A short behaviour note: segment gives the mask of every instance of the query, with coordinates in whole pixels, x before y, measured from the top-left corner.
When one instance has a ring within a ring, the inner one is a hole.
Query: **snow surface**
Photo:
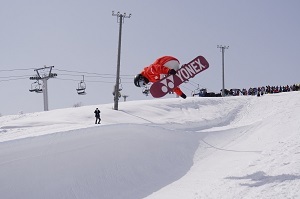
[[[7,116],[0,117],[0,188],[1,198],[8,199],[28,198],[33,199],[61,198],[72,199],[76,198],[133,199],[195,199],[220,198],[224,199],[255,198],[300,198],[300,92],[280,93],[260,97],[246,96],[219,98],[158,99],[154,100],[120,102],[118,111],[112,110],[112,104],[106,104]],[[102,124],[95,125],[93,111],[97,106],[101,111]]]

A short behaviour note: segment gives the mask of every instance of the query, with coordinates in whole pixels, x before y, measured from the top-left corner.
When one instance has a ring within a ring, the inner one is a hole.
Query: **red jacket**
[[[170,69],[170,68],[167,67],[163,65],[169,61],[174,60],[175,60],[179,62],[178,59],[175,58],[171,56],[164,56],[159,58],[154,62],[154,63],[144,68],[141,74],[145,77],[151,82],[155,82],[159,80],[160,80],[160,74],[168,74]],[[181,96],[183,93],[178,86],[172,90],[178,95]]]

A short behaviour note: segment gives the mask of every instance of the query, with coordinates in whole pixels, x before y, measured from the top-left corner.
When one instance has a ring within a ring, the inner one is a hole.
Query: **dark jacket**
[[[95,115],[96,118],[100,118],[100,110],[97,109],[94,111]]]

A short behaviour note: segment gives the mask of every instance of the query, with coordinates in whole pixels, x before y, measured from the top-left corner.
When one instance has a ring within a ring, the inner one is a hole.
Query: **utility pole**
[[[225,77],[224,72],[224,55],[225,49],[227,49],[230,47],[228,46],[217,45],[217,48],[221,48],[220,49],[222,53],[222,97],[226,96],[225,95],[225,84],[224,75]]]
[[[119,94],[118,96],[119,90],[120,70],[120,66],[121,48],[121,41],[122,25],[124,22],[124,18],[130,18],[131,16],[131,14],[128,15],[130,16],[126,16],[126,13],[122,14],[119,12],[118,11],[116,15],[113,10],[112,12],[112,16],[117,16],[117,22],[120,24],[119,29],[119,35],[118,52],[117,69],[116,80],[116,84],[114,88],[115,88],[114,95],[114,110],[118,110],[118,106]]]
[[[43,87],[42,92],[43,90],[44,107],[44,111],[48,111],[48,92],[47,81],[48,79],[56,77],[58,75],[55,73],[51,73],[52,69],[55,66],[50,66],[48,67],[44,66],[44,68],[35,69],[34,71],[38,73],[37,74],[35,77],[30,77],[30,80],[42,80],[43,82]],[[48,70],[50,72],[45,72]]]

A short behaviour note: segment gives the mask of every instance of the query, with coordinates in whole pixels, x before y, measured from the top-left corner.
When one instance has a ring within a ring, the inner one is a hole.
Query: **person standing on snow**
[[[97,107],[95,111],[94,111],[96,119],[95,124],[97,124],[97,121],[99,125],[101,120],[100,115],[100,111]]]
[[[134,78],[134,82],[135,86],[139,87],[144,86],[150,82],[156,82],[160,80],[163,76],[168,74],[175,75],[177,70],[179,69],[180,65],[179,61],[175,57],[169,56],[165,56],[158,58],[154,63],[146,67],[142,70],[140,74],[137,74]],[[173,92],[177,94],[179,96],[185,99],[186,95],[183,93],[179,87],[173,88]]]

